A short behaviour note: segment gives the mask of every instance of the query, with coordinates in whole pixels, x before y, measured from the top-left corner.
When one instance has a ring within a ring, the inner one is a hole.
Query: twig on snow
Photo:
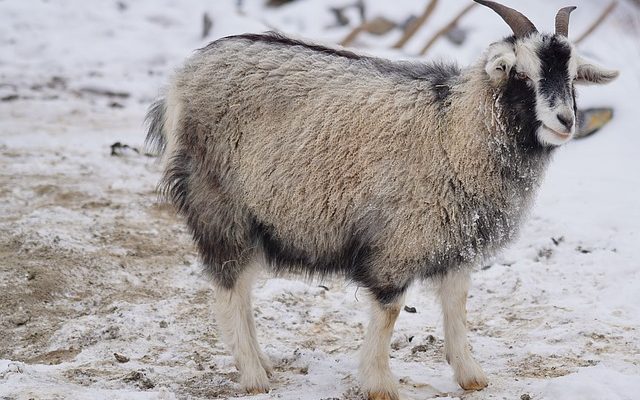
[[[429,18],[433,13],[439,0],[431,0],[420,17],[417,18],[407,26],[402,36],[392,47],[396,49],[399,49],[403,47],[419,29],[420,27],[424,25]]]
[[[618,4],[617,0],[613,0],[603,11],[601,14],[589,27],[579,38],[574,41],[576,45],[582,42],[596,30],[608,17],[611,14]]]
[[[457,25],[461,18],[465,15],[475,7],[477,3],[472,3],[467,6],[457,14],[455,18],[450,21],[450,22],[437,32],[434,35],[426,44],[422,49],[419,54],[424,56],[426,53],[439,38],[443,36]]]

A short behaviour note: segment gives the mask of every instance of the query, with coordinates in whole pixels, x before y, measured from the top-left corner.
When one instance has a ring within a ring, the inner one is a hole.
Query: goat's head
[[[514,35],[491,45],[487,53],[485,69],[493,85],[501,87],[506,104],[514,118],[524,123],[533,125],[536,138],[539,143],[546,146],[557,146],[565,143],[573,137],[576,127],[575,84],[605,84],[615,79],[618,75],[617,71],[607,70],[585,60],[577,54],[576,48],[568,39],[569,15],[576,7],[567,7],[560,10],[556,17],[556,34],[541,34],[527,17],[515,10],[491,1],[473,0],[490,8],[500,15],[513,31]]]

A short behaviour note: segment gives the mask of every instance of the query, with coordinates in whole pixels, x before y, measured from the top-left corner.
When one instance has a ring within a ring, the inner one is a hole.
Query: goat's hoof
[[[249,395],[253,395],[264,394],[269,392],[269,388],[267,387],[256,387],[254,388],[247,388],[246,390]]]
[[[465,380],[459,381],[459,384],[463,389],[468,390],[478,391],[483,389],[488,386],[488,381],[483,372],[479,375],[474,377],[470,377]]]
[[[242,385],[248,393],[253,395],[257,394],[268,393],[269,391],[269,381],[268,376],[265,370],[260,367],[260,369],[253,372],[255,373],[250,375],[245,374],[241,375],[241,383]]]
[[[460,385],[463,389],[471,391],[478,391],[483,389],[487,387],[488,386],[488,382],[484,381],[471,381],[473,382],[468,382],[460,383]]]
[[[399,395],[397,394],[386,392],[369,392],[367,396],[368,400],[399,400]]]
[[[469,361],[457,371],[456,378],[457,381],[462,388],[466,390],[481,390],[488,386],[488,380],[486,376],[479,365],[474,361]]]
[[[269,391],[269,387],[268,382],[265,381],[264,383],[257,383],[257,382],[252,385],[247,385],[245,386],[247,394],[254,395],[268,393]]]

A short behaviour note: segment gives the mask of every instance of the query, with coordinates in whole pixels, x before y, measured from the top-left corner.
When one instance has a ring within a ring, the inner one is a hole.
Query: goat
[[[489,46],[478,62],[463,70],[452,64],[391,61],[296,40],[274,33],[241,35],[222,38],[199,50],[173,78],[165,97],[152,106],[147,117],[150,124],[147,141],[163,154],[165,166],[160,188],[186,220],[214,286],[217,324],[238,365],[242,387],[252,393],[268,392],[271,365],[257,343],[249,290],[258,267],[313,276],[340,275],[369,290],[373,311],[361,351],[360,375],[362,390],[372,399],[398,399],[398,388],[388,363],[390,338],[408,286],[417,280],[435,281],[443,312],[446,357],[461,388],[479,390],[488,385],[486,376],[470,352],[466,334],[466,300],[472,266],[504,247],[516,234],[555,149],[575,135],[575,83],[604,84],[619,74],[583,60],[567,37],[569,16],[575,7],[564,8],[557,13],[555,34],[540,34],[531,21],[517,11],[494,2],[474,0],[499,14],[514,34]]]

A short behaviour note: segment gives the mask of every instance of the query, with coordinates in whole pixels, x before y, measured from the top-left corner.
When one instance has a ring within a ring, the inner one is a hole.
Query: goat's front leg
[[[486,376],[471,354],[467,338],[466,317],[466,304],[470,280],[469,270],[461,269],[449,272],[439,281],[438,294],[441,302],[443,314],[445,341],[445,353],[447,361],[453,368],[456,380],[461,387],[466,390],[480,390],[486,387],[488,383]]]
[[[374,299],[372,306],[372,313],[370,321],[361,351],[360,376],[363,391],[367,394],[369,400],[398,400],[399,396],[397,380],[391,372],[389,365],[389,354],[390,342],[396,320],[404,302],[404,294],[398,296],[396,300],[389,304],[384,304]]]

